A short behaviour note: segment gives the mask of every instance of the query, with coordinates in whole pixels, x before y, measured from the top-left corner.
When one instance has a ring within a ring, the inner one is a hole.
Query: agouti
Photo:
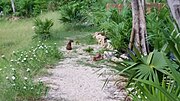
[[[75,41],[72,40],[69,40],[69,41],[66,47],[67,50],[72,50],[72,46],[71,43]]]
[[[99,53],[98,53],[93,57],[93,61],[98,61],[103,59],[103,56]]]

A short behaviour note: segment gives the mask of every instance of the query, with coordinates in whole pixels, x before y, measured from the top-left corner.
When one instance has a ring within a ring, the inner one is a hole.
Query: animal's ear
[[[73,40],[69,40],[69,42],[75,42]]]

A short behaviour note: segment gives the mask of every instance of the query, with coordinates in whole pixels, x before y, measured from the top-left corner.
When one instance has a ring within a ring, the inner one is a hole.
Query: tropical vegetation
[[[114,49],[117,50],[119,55],[123,53],[128,54],[129,59],[119,62],[108,61],[116,65],[110,66],[117,71],[119,75],[122,75],[129,79],[126,88],[133,101],[180,101],[180,38],[180,29],[176,20],[171,15],[173,15],[173,11],[169,9],[167,2],[163,0],[149,0],[148,3],[163,3],[162,9],[157,9],[156,7],[152,7],[150,11],[144,13],[140,11],[140,13],[144,15],[146,29],[140,29],[143,28],[140,23],[139,32],[144,31],[147,35],[145,39],[149,49],[145,55],[140,47],[141,43],[135,42],[132,46],[133,48],[129,47],[129,43],[131,43],[133,34],[137,37],[137,34],[134,30],[136,23],[131,23],[136,19],[133,15],[135,9],[131,10],[132,9],[128,6],[131,1],[103,0],[27,0],[0,0],[0,9],[1,7],[4,15],[0,15],[0,36],[2,37],[0,41],[0,53],[1,57],[0,62],[0,92],[2,92],[0,96],[0,101],[32,101],[39,100],[48,91],[48,87],[40,80],[35,79],[42,73],[44,69],[54,64],[58,61],[63,58],[63,54],[58,49],[57,45],[61,45],[66,36],[79,35],[82,37],[78,37],[82,43],[95,43],[90,33],[97,31],[102,31],[109,38]],[[107,2],[116,4],[120,3],[126,5],[120,11],[117,7],[108,9],[106,7]],[[18,21],[10,19],[15,17],[22,18]],[[90,47],[83,51],[91,52],[92,48]],[[15,7],[15,12],[12,7],[13,3]],[[134,38],[133,42],[137,40]],[[131,0],[134,2],[137,0]],[[142,39],[142,36],[138,37]]]

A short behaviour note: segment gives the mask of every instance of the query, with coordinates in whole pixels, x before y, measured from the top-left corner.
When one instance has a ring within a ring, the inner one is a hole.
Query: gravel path
[[[91,56],[82,50],[86,48],[90,46],[87,46],[73,45],[73,49],[74,48],[72,52],[68,52],[65,50],[65,46],[61,48],[61,51],[63,51],[65,55],[65,59],[62,60],[64,61],[60,61],[58,65],[54,68],[53,69],[49,69],[48,71],[51,75],[44,77],[42,77],[42,81],[44,81],[50,88],[49,92],[48,92],[47,96],[44,97],[45,101],[120,101],[124,99],[126,94],[124,90],[117,89],[117,86],[115,86],[115,81],[117,80],[117,76],[115,76],[113,72],[106,68],[105,69],[105,65],[101,65],[101,69],[99,68],[92,67],[87,65],[83,65],[80,61],[84,61],[86,62],[93,63],[91,60]],[[103,86],[107,78],[111,78],[108,84],[104,87]],[[98,50],[99,46],[95,45],[91,45],[90,47],[93,47]]]

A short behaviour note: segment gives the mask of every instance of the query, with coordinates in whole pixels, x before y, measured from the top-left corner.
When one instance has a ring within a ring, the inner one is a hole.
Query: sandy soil
[[[93,64],[92,57],[87,53],[82,50],[85,49],[90,46],[91,47],[93,47],[97,51],[100,47],[96,45],[87,46],[79,45],[73,45],[73,51],[69,52],[66,51],[65,46],[60,49],[63,53],[64,51],[65,58],[61,61],[59,63],[56,67],[52,69],[47,69],[50,74],[49,76],[43,77],[41,78],[43,82],[45,82],[50,88],[49,92],[48,92],[47,96],[44,97],[45,101],[120,101],[124,99],[126,95],[126,92],[122,89],[121,89],[124,83],[122,81],[122,85],[120,82],[120,86],[115,86],[115,81],[119,79],[121,77],[116,76],[115,73],[108,68],[105,65],[101,64],[96,66],[100,68],[96,68],[89,65],[85,65],[79,61],[81,61],[88,62]],[[108,84],[104,87],[103,87],[105,82],[109,77],[109,81]]]

